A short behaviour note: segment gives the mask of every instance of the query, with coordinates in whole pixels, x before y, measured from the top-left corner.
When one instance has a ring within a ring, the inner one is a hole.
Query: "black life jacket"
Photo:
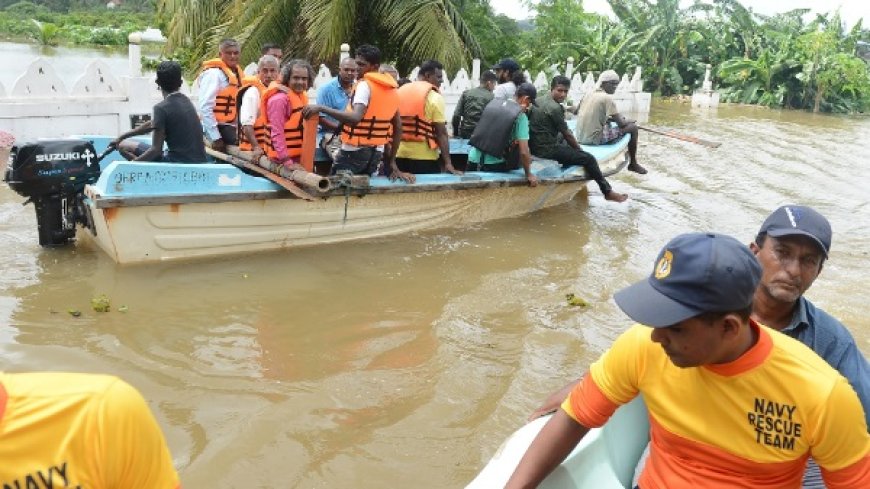
[[[471,136],[469,143],[485,154],[497,157],[504,157],[511,145],[513,128],[516,121],[522,110],[521,106],[513,100],[495,98],[487,104]]]

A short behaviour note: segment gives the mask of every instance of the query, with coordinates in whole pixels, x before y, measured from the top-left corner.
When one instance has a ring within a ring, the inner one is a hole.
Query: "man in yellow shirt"
[[[462,174],[453,167],[450,157],[448,136],[446,127],[445,104],[444,98],[439,90],[443,79],[443,66],[439,61],[430,60],[423,63],[420,68],[417,81],[403,85],[398,89],[399,101],[399,111],[402,123],[402,138],[396,157],[397,166],[401,171],[416,174],[428,174],[445,172]]]
[[[0,372],[0,488],[65,487],[86,489],[178,489],[180,484],[162,433],[142,396],[130,385],[113,376],[56,372],[11,374]]]

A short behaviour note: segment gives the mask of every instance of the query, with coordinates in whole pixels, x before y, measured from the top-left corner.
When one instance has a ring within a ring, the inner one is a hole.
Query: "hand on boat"
[[[252,151],[251,160],[255,164],[259,162],[261,158],[265,155],[264,150],[260,147],[257,148]]]
[[[530,187],[536,187],[538,184],[538,180],[536,176],[534,175],[528,175],[527,178]]]
[[[464,172],[456,169],[452,164],[448,164],[445,168],[444,170],[446,173],[450,173],[456,175],[464,175]]]
[[[403,180],[407,183],[411,184],[415,183],[416,179],[415,175],[412,173],[403,172],[399,170],[396,170],[391,173],[389,177],[390,181],[395,181],[399,179]]]
[[[226,151],[226,145],[223,139],[218,139],[211,142],[211,148],[216,151],[223,153],[227,152]]]

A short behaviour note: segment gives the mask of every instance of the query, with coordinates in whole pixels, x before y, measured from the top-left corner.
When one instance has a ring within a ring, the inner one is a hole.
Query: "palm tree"
[[[158,15],[168,39],[166,48],[170,51],[187,50],[189,69],[198,66],[201,61],[215,55],[221,38],[232,37],[242,42],[242,58],[247,61],[258,58],[260,44],[276,41],[284,46],[285,56],[304,57],[315,63],[335,61],[341,44],[346,42],[352,46],[367,43],[379,46],[387,60],[394,61],[403,72],[424,59],[438,59],[449,69],[455,69],[464,64],[469,57],[481,55],[479,45],[460,16],[461,0],[213,0],[205,2],[198,0],[157,0]]]

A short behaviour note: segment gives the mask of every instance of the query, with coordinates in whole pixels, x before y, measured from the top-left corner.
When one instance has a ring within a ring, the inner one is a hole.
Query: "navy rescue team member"
[[[162,432],[143,397],[136,389],[114,376],[89,374],[54,372],[0,373],[0,488],[22,488],[53,487],[115,489],[179,489],[180,483]]]
[[[413,174],[403,172],[396,166],[395,153],[401,140],[402,132],[396,81],[391,75],[378,72],[382,54],[379,49],[370,45],[360,45],[355,51],[359,80],[354,91],[350,106],[344,112],[319,105],[308,105],[302,110],[305,118],[322,113],[331,116],[342,124],[342,145],[331,171],[335,174],[340,171],[348,171],[354,174],[372,175],[376,170],[379,162],[384,159],[388,168],[387,173],[391,180],[399,179],[414,184],[415,178]],[[389,154],[383,155],[384,147],[389,143]]]
[[[266,149],[271,146],[269,126],[265,112],[260,110],[261,98],[271,83],[279,77],[279,59],[271,55],[263,55],[258,62],[256,76],[249,76],[244,78],[238,94],[239,106],[239,151],[250,152],[250,159],[257,161],[265,155]]]
[[[531,171],[531,154],[528,147],[529,131],[528,119],[526,112],[530,105],[534,104],[537,92],[531,83],[522,83],[517,88],[513,98],[509,100],[494,98],[485,108],[480,120],[469,141],[472,147],[468,155],[469,169],[491,172],[508,172],[522,167],[529,186],[537,186],[538,182],[537,178]]]
[[[597,360],[537,436],[509,480],[507,489],[536,487],[569,454],[590,428],[603,425],[617,408],[642,393],[649,412],[651,442],[649,459],[637,484],[642,489],[707,489],[729,487],[750,489],[799,488],[808,457],[812,456],[821,468],[825,482],[830,489],[870,487],[870,438],[860,400],[845,378],[802,343],[757,323],[751,316],[753,302],[762,274],[761,264],[750,249],[733,238],[715,233],[693,233],[676,236],[659,253],[650,276],[614,294],[615,302],[636,324],[619,336],[607,352]]]
[[[602,173],[595,157],[582,149],[567,126],[564,109],[561,104],[566,99],[570,85],[570,81],[567,77],[559,75],[552,79],[550,92],[537,100],[535,105],[529,112],[530,139],[529,144],[530,150],[533,155],[542,158],[556,160],[562,167],[577,166],[582,166],[589,177],[597,183],[606,200],[618,202],[623,202],[629,197],[625,194],[615,192]],[[565,144],[559,144],[558,139],[559,134],[563,137]]]
[[[226,152],[226,145],[237,145],[237,95],[241,85],[242,75],[238,65],[240,52],[239,43],[233,39],[223,39],[219,45],[219,57],[205,61],[198,79],[199,94],[197,107],[203,128],[204,136],[211,147],[217,151]]]
[[[443,80],[443,66],[439,61],[427,60],[420,67],[417,80],[398,88],[399,110],[402,122],[402,140],[396,156],[396,164],[401,171],[416,174],[432,174],[444,172],[462,174],[453,167],[450,156],[448,135],[446,127],[445,102],[440,92],[440,87]]]
[[[156,73],[156,82],[165,98],[154,106],[152,119],[136,128],[123,134],[109,144],[117,149],[127,160],[144,161],[194,163],[203,163],[207,161],[204,144],[201,136],[202,128],[194,106],[188,97],[178,91],[183,82],[181,65],[174,61],[163,61],[158,66]],[[152,133],[152,144],[126,140],[133,136],[147,134]],[[168,151],[163,151],[164,141],[168,147]]]

